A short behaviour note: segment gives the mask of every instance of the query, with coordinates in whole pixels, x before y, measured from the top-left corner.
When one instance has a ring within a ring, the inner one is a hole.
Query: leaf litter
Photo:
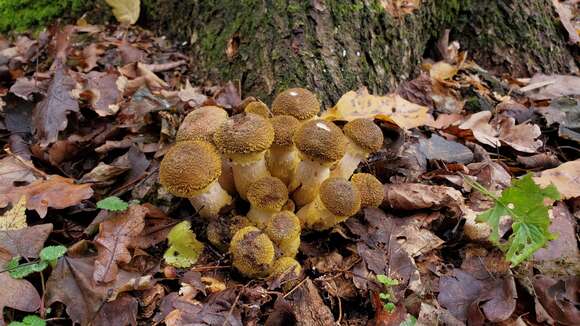
[[[384,185],[385,199],[379,208],[369,208],[327,232],[304,234],[298,258],[304,269],[298,282],[284,292],[283,280],[246,280],[232,270],[230,256],[211,246],[204,223],[188,203],[170,195],[158,185],[159,162],[174,141],[180,123],[188,113],[202,106],[220,106],[230,113],[241,112],[252,94],[242,94],[233,82],[210,86],[190,77],[193,60],[176,51],[176,46],[136,27],[107,28],[85,24],[44,31],[41,36],[58,44],[55,48],[42,46],[37,39],[22,34],[1,51],[4,60],[0,68],[23,70],[0,81],[0,141],[6,149],[0,160],[0,281],[5,286],[0,296],[1,323],[25,319],[22,312],[94,325],[159,323],[212,325],[279,324],[326,325],[334,323],[395,325],[412,323],[462,325],[559,323],[565,325],[580,324],[577,231],[580,213],[578,131],[574,109],[580,101],[577,76],[539,75],[524,81],[489,74],[446,40],[444,62],[425,61],[422,73],[387,95],[371,94],[365,88],[348,92],[321,116],[339,123],[361,117],[376,119],[387,140],[379,152],[370,156],[358,170],[374,174]],[[21,257],[20,264],[37,261],[43,248],[64,245],[69,249],[55,264],[16,280],[6,270],[12,258]],[[115,16],[126,25],[134,24],[138,16],[131,8],[137,2],[108,1],[115,7]],[[398,281],[392,288],[394,313],[385,312],[380,295],[386,289],[376,280],[379,274]],[[530,238],[523,236],[519,218],[541,231]],[[504,209],[465,180],[473,180],[498,199]],[[534,212],[520,212],[510,219],[511,204],[535,208]],[[526,247],[540,248],[529,260],[523,260]],[[541,189],[555,185],[562,199]],[[526,183],[525,191],[515,197],[513,187]],[[514,252],[504,246],[517,241]],[[553,200],[543,202],[542,191]],[[476,221],[490,219],[491,226]],[[486,234],[474,237],[482,229]]]

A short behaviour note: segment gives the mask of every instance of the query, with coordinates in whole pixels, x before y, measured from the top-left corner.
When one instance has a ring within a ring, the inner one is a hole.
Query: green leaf
[[[394,286],[399,284],[399,281],[386,276],[387,275],[380,274],[376,276],[377,280],[377,281],[386,286]]]
[[[110,196],[97,202],[97,206],[99,209],[103,209],[116,212],[125,211],[129,206],[129,204],[121,199],[115,196]]]
[[[511,187],[505,189],[499,198],[495,198],[484,189],[480,189],[481,185],[477,184],[477,189],[495,200],[495,206],[477,216],[476,222],[488,222],[492,231],[489,240],[506,252],[506,258],[514,267],[531,256],[539,249],[545,246],[548,241],[557,237],[549,231],[550,222],[549,213],[550,206],[544,205],[544,198],[550,198],[556,200],[560,199],[560,195],[554,184],[542,189],[533,181],[531,173],[519,179],[514,181]],[[504,216],[511,216],[513,222],[512,227],[513,231],[506,244],[500,243],[499,230],[500,219]]]
[[[407,319],[402,322],[399,326],[415,326],[417,321],[417,320],[413,315],[409,315]]]
[[[41,272],[48,266],[48,262],[42,261],[31,263],[27,263],[20,265],[19,261],[21,257],[13,257],[6,266],[10,276],[15,279],[21,279],[27,276],[36,272]]]
[[[46,325],[46,321],[35,315],[28,315],[20,322],[15,321],[11,322],[8,326],[44,326]]]
[[[396,307],[394,303],[390,302],[385,304],[384,305],[384,309],[390,313],[394,311],[395,307]]]
[[[204,246],[203,244],[197,240],[195,234],[190,230],[191,224],[187,221],[183,221],[172,228],[168,235],[169,244],[170,246],[164,254],[164,258],[167,264],[180,268],[188,268],[197,262],[199,256],[203,250]]]
[[[61,245],[57,246],[48,246],[42,249],[39,255],[41,259],[42,260],[46,261],[52,264],[54,263],[67,252],[67,248],[64,246]]]
[[[379,296],[380,299],[384,301],[390,300],[391,298],[390,294],[386,293],[380,293]]]

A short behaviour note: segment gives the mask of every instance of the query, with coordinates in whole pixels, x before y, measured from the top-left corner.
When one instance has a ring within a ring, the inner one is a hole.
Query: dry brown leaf
[[[538,176],[534,177],[534,181],[543,187],[547,186],[553,183],[560,193],[563,199],[567,199],[571,198],[580,197],[580,159],[564,163],[557,167],[552,169],[545,170],[538,174]]]
[[[458,127],[461,129],[468,129],[472,131],[474,137],[481,143],[489,145],[493,147],[499,147],[501,144],[500,140],[497,138],[498,132],[489,124],[492,114],[490,111],[482,111],[477,113],[473,114],[465,121]]]
[[[510,117],[503,117],[499,123],[499,139],[503,142],[517,151],[529,153],[536,153],[538,149],[542,146],[542,140],[535,140],[542,134],[539,126],[529,123],[524,123],[517,125],[515,123],[515,119]]]
[[[359,118],[371,118],[396,123],[400,128],[408,129],[424,125],[432,121],[432,117],[428,112],[428,108],[408,101],[397,94],[391,94],[383,96],[370,95],[365,87],[355,92],[353,91],[348,92],[341,97],[334,107],[331,108],[322,114],[321,118],[329,120],[341,120],[350,121]]]
[[[26,207],[26,196],[22,196],[20,200],[9,210],[4,213],[0,218],[0,230],[11,230],[22,229],[27,227],[26,217],[25,213]]]
[[[7,254],[11,257],[17,256],[29,258],[37,258],[39,253],[44,246],[46,240],[53,229],[53,224],[41,224],[21,229],[13,230],[0,231],[0,260],[3,253]]]
[[[32,182],[37,179],[33,172],[31,168],[20,161],[14,156],[9,156],[0,160],[0,199],[4,195],[8,193],[13,189],[15,184],[24,184]],[[21,198],[17,198],[15,203]],[[2,206],[0,203],[0,207],[6,207]]]
[[[85,89],[81,92],[80,96],[85,99],[89,100],[93,109],[98,115],[102,117],[116,114],[119,109],[119,103],[123,100],[124,84],[125,83],[119,82],[119,75],[116,71],[102,72],[93,71],[86,75],[86,82]]]
[[[527,94],[530,98],[535,100],[552,99],[564,96],[576,96],[580,95],[580,77],[576,76],[560,75],[552,75],[536,74],[531,79],[529,85],[521,89],[529,89],[530,94]],[[535,88],[531,86],[537,85],[539,86]]]
[[[29,185],[20,187],[13,187],[8,191],[4,193],[0,193],[0,207],[5,207],[10,203],[14,204],[18,202],[22,196],[27,196],[27,201],[26,208],[32,210],[36,210],[41,218],[45,217],[49,207],[61,209],[79,204],[82,200],[89,199],[94,194],[89,184],[76,185],[73,180],[56,175],[54,175],[45,180],[38,180]]]
[[[140,13],[140,0],[106,0],[106,3],[112,7],[113,14],[117,20],[122,24],[128,25],[132,25],[136,23],[139,17]]]
[[[568,3],[562,2],[559,0],[552,0],[552,4],[553,4],[560,19],[560,21],[568,33],[570,43],[580,45],[580,22],[574,16],[573,10],[577,10],[578,3],[577,0],[568,1]]]
[[[35,287],[31,283],[26,280],[21,280],[13,279],[8,272],[0,273],[0,284],[2,284],[2,291],[0,291],[0,326],[6,325],[3,318],[4,314],[4,308],[6,307],[27,312],[35,312],[40,306],[41,299]],[[0,268],[4,269],[5,262],[0,257]]]
[[[144,227],[144,218],[149,209],[139,205],[132,205],[124,212],[118,214],[112,218],[101,223],[99,230],[99,234],[95,240],[98,251],[98,255],[95,261],[95,267],[93,277],[96,282],[103,283],[111,282],[116,280],[119,268],[118,263],[130,263],[131,257],[128,247],[134,237],[140,234]]]
[[[192,87],[189,81],[190,80],[186,80],[186,84],[184,88],[180,89],[178,96],[181,101],[186,102],[192,107],[197,107],[202,105],[208,98],[207,96],[203,94],[201,88],[197,87]]]

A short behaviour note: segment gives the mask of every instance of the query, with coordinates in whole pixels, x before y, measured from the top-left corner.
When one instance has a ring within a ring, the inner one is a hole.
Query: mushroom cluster
[[[176,196],[188,198],[200,217],[208,221],[207,238],[217,249],[230,252],[233,265],[242,275],[249,277],[298,277],[302,268],[295,258],[299,250],[301,230],[326,230],[354,215],[363,207],[378,207],[383,199],[382,184],[371,174],[355,172],[360,163],[382,147],[383,141],[382,130],[370,119],[356,119],[348,122],[341,128],[333,123],[319,118],[320,105],[314,93],[302,88],[293,88],[280,93],[273,102],[271,110],[261,100],[247,103],[242,113],[230,116],[221,108],[213,106],[200,107],[186,116],[177,133],[176,143],[166,154],[160,166],[160,183],[167,191]],[[249,209],[241,216],[233,204],[236,197],[249,202]]]

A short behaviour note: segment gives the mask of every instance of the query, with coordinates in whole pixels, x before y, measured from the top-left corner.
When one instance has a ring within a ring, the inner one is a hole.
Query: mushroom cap
[[[257,114],[265,118],[269,118],[270,116],[270,111],[267,105],[264,103],[260,101],[252,101],[245,106],[244,111],[244,112]]]
[[[384,141],[384,137],[380,127],[375,124],[371,119],[360,118],[348,122],[343,128],[344,134],[354,143],[369,153],[377,152],[381,147]]]
[[[279,178],[268,176],[259,179],[250,185],[247,191],[246,196],[251,205],[261,209],[269,209],[280,210],[287,201],[288,199],[288,191],[286,186]]]
[[[159,176],[161,185],[174,195],[181,197],[192,197],[215,181],[221,174],[221,158],[213,145],[204,141],[183,141],[175,144],[165,155],[160,165]]]
[[[289,211],[283,211],[273,215],[266,225],[264,231],[269,237],[273,241],[277,243],[283,241],[292,239],[300,237],[301,228],[300,221],[297,216],[293,213]]]
[[[274,136],[273,145],[282,146],[288,146],[293,144],[293,137],[300,125],[299,120],[292,116],[288,115],[278,115],[270,119],[274,129]]]
[[[361,199],[358,189],[350,182],[343,178],[336,177],[327,179],[321,184],[319,191],[319,195],[322,202],[326,209],[336,216],[346,217],[354,215],[360,209]]]
[[[274,115],[289,115],[293,116],[299,120],[304,120],[309,119],[317,115],[320,110],[320,104],[315,94],[303,88],[290,88],[280,93],[274,100],[272,104],[272,111]]]
[[[201,107],[189,113],[184,119],[177,132],[176,139],[177,142],[192,140],[204,140],[212,143],[212,140],[213,135],[220,125],[228,119],[228,115],[226,111],[221,108],[214,106],[204,106],[206,107]]]
[[[223,123],[219,127],[214,134],[214,142],[221,151],[226,154],[251,154],[261,152],[269,148],[273,142],[274,136],[274,131],[272,125],[269,120],[259,115],[252,113],[243,113],[231,117]]]
[[[302,124],[299,129],[295,132],[293,139],[296,146],[301,153],[311,159],[325,163],[329,163],[334,162],[342,158],[345,153],[347,142],[346,138],[339,127],[334,124],[334,123],[322,120],[311,120]]]
[[[208,240],[221,251],[226,251],[234,234],[241,229],[247,226],[252,226],[252,224],[245,216],[237,215],[232,217],[228,216],[220,216],[216,219],[212,219],[209,223],[206,231]]]
[[[241,228],[233,237],[230,244],[230,251],[233,257],[233,265],[243,274],[249,277],[256,277],[266,275],[274,262],[275,252],[274,245],[267,235],[257,228],[252,226]]]
[[[361,207],[376,207],[380,206],[384,198],[384,189],[382,184],[376,177],[371,174],[365,173],[355,173],[351,178],[351,182],[358,190],[360,194],[361,200]]]
[[[296,259],[289,257],[281,257],[273,264],[272,270],[270,275],[274,277],[278,277],[285,273],[292,272],[297,277],[300,273],[302,269],[300,263]]]

